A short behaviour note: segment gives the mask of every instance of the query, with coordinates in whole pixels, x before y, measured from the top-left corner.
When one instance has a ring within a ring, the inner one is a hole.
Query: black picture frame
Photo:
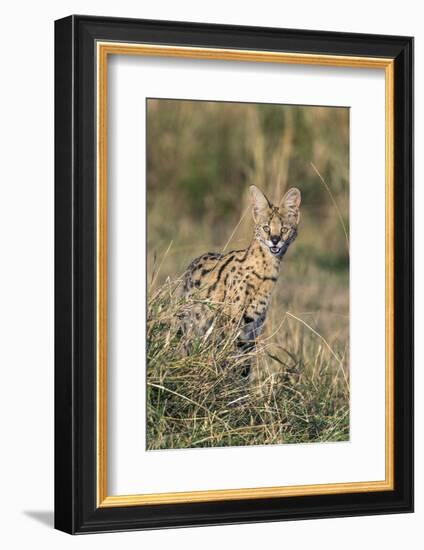
[[[55,22],[55,528],[72,534],[139,529],[241,523],[409,512],[413,511],[413,39],[409,37],[234,26],[82,16],[74,15]],[[381,57],[394,59],[394,304],[395,318],[394,341],[394,490],[354,493],[138,506],[98,507],[96,496],[96,241],[96,158],[95,45],[98,40],[288,52],[296,52],[342,56]]]

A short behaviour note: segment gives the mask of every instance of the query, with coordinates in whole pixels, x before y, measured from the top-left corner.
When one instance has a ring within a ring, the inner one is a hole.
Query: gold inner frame
[[[97,507],[110,507],[261,498],[385,491],[394,489],[394,365],[394,159],[393,121],[394,117],[394,59],[380,58],[273,52],[159,45],[98,41],[96,45],[97,66],[97,259],[97,427]],[[109,496],[107,490],[107,63],[109,55],[130,55],[190,58],[343,67],[384,69],[385,73],[385,220],[385,282],[386,286],[385,339],[385,480],[376,481],[247,488],[182,492],[121,495]]]

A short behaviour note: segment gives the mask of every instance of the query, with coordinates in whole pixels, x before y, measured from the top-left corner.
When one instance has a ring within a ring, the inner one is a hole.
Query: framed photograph
[[[125,530],[405,512],[413,510],[413,38],[405,37],[73,16],[55,22],[55,527],[72,534]]]

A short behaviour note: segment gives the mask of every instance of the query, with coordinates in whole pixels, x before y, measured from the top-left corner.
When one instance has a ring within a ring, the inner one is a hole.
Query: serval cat
[[[183,276],[181,291],[184,297],[194,298],[194,305],[183,320],[183,332],[191,331],[198,336],[204,335],[210,327],[216,314],[207,304],[221,304],[230,323],[238,330],[237,347],[240,355],[248,354],[255,348],[255,339],[260,333],[267,314],[270,299],[280,271],[281,261],[289,246],[296,238],[300,212],[301,194],[297,188],[292,188],[287,191],[278,206],[272,205],[264,194],[255,186],[250,186],[253,219],[255,223],[254,236],[248,248],[223,254],[217,253],[207,253],[193,260]],[[250,372],[250,361],[248,357],[242,364],[241,373],[246,379]]]

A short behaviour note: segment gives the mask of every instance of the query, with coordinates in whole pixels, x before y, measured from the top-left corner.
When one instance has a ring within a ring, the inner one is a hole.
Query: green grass
[[[179,334],[174,320],[184,311],[191,307],[193,303],[178,301],[175,290],[178,283],[168,282],[151,294],[148,312],[147,423],[147,449],[166,449],[338,441],[349,440],[349,396],[347,376],[346,350],[334,348],[305,320],[286,312],[275,332],[258,340],[256,351],[249,355],[255,366],[248,381],[240,376],[241,365],[245,358],[237,355],[233,344],[237,334],[220,314],[218,306],[216,313],[219,320],[209,334],[201,338]]]

